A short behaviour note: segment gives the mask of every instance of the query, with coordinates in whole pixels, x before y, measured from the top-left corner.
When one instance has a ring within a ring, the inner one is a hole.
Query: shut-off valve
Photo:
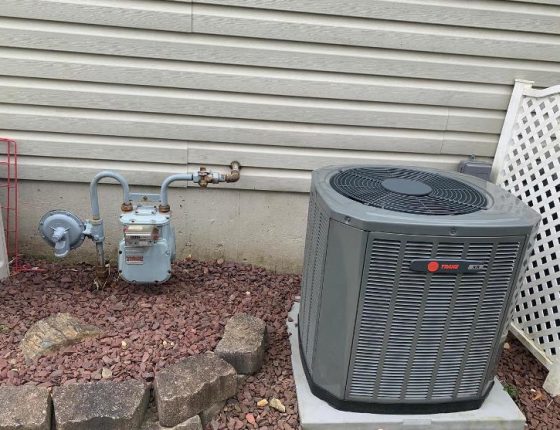
[[[118,272],[121,278],[131,283],[156,283],[165,282],[171,275],[171,264],[175,257],[175,234],[171,221],[171,210],[168,199],[168,188],[175,181],[191,181],[203,188],[221,182],[237,182],[240,177],[240,163],[232,162],[230,172],[225,174],[207,170],[202,166],[198,172],[172,175],[165,179],[161,186],[159,194],[131,193],[126,179],[120,173],[109,171],[103,171],[97,174],[90,183],[90,192],[92,219],[84,221],[74,214],[65,210],[54,210],[47,213],[40,219],[39,232],[46,242],[53,247],[56,257],[65,257],[72,250],[81,246],[87,236],[96,244],[97,262],[97,283],[104,282],[108,273],[104,252],[104,242],[105,238],[103,220],[100,215],[98,195],[98,183],[105,178],[115,179],[121,186],[123,191],[120,219],[123,235],[119,243],[118,262]]]

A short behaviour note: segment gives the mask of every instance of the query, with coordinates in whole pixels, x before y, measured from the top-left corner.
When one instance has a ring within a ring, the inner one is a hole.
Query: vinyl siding
[[[166,175],[203,165],[222,168],[235,159],[243,165],[242,180],[232,188],[302,192],[308,191],[311,170],[320,166],[367,161],[455,169],[459,161],[472,153],[487,161],[493,157],[515,77],[537,81],[535,86],[548,86],[560,83],[560,4],[555,2],[416,0],[389,1],[381,0],[206,0],[197,2],[162,0],[3,0],[0,10],[0,135],[18,139],[20,152],[20,179],[87,182],[99,169],[113,168],[126,174],[133,184],[158,185]]]

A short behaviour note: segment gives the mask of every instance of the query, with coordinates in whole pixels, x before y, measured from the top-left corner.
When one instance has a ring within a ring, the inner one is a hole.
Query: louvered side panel
[[[352,357],[353,367],[350,383],[349,394],[352,398],[372,398],[374,391],[375,379],[381,359],[381,355],[384,348],[384,335],[389,323],[388,318],[391,311],[392,295],[399,262],[400,250],[400,242],[374,239],[371,245],[369,268],[367,275],[365,291],[363,295],[360,312],[360,324],[353,359]]]
[[[329,219],[317,203],[314,191],[310,196],[309,216],[306,245],[304,268],[304,277],[302,283],[302,313],[300,317],[300,324],[302,324],[302,344],[308,365],[311,365],[313,358],[316,328],[317,326],[318,310],[321,294],[328,234]]]
[[[316,234],[317,226],[315,222],[317,217],[316,194],[312,190],[310,197],[308,215],[308,220],[305,249],[304,266],[304,274],[302,278],[302,285],[301,304],[299,320],[299,324],[301,325],[302,345],[306,345],[307,343],[309,323],[308,325],[310,299],[313,286],[312,278],[313,274],[313,263],[315,256],[314,254],[316,245]]]
[[[349,397],[357,400],[422,402],[435,401],[467,400],[479,396],[486,385],[486,378],[502,320],[521,243],[510,240],[501,244],[498,239],[445,239],[442,243],[438,237],[407,241],[406,237],[387,234],[371,240],[370,259],[363,287],[365,291],[358,316],[354,346],[354,355],[350,370]],[[466,259],[481,263],[486,269],[475,273],[428,273],[409,270],[412,260],[431,259]],[[398,236],[394,241],[384,239]]]
[[[496,245],[490,243],[472,243],[468,245],[467,259],[480,262],[488,269],[483,272],[463,275],[461,283],[461,298],[464,303],[456,309],[465,313],[465,317],[469,317],[471,329],[464,345],[461,364],[453,395],[460,397],[472,397],[478,394],[483,384],[483,378],[482,374],[491,354],[491,348],[495,338],[495,333],[491,333],[494,327],[486,325],[487,321],[482,321],[481,318],[485,312],[484,305],[485,294],[488,292],[487,279],[492,269],[491,260]],[[493,309],[503,307],[503,301],[494,303]],[[477,345],[477,341],[483,342],[485,346]]]
[[[432,275],[430,282],[430,304],[434,306],[434,312],[437,308],[441,313],[446,312],[445,319],[438,320],[436,324],[425,317],[423,322],[428,330],[433,329],[441,338],[432,345],[431,355],[434,359],[432,363],[432,377],[427,387],[410,385],[409,390],[414,399],[425,393],[427,399],[438,397],[439,394],[452,392],[458,373],[458,364],[455,355],[460,347],[457,343],[452,343],[448,341],[460,337],[462,332],[462,326],[457,327],[457,321],[461,317],[453,311],[458,299],[458,293],[457,274],[442,274]],[[464,242],[444,242],[436,245],[436,258],[459,258],[463,257]],[[422,344],[426,351],[430,349],[429,344]]]
[[[312,272],[314,255],[313,240],[315,237],[315,220],[317,216],[316,198],[316,194],[314,190],[311,190],[309,199],[308,214],[305,248],[303,272],[301,290],[301,300],[299,318],[299,322],[302,345],[306,345],[308,334],[308,325],[309,307],[312,284]]]
[[[500,323],[505,311],[504,306],[512,281],[512,277],[515,272],[515,265],[519,254],[520,242],[515,243],[501,243],[497,245],[489,270],[484,292],[481,296],[480,309],[476,319],[476,325],[473,331],[470,350],[466,359],[468,363],[463,372],[458,392],[459,396],[475,396],[482,387],[491,355],[498,332]]]
[[[407,370],[409,368],[410,358],[415,355],[415,345],[417,337],[417,329],[420,322],[419,316],[422,312],[424,305],[424,297],[427,287],[425,274],[402,269],[407,268],[414,259],[431,257],[432,243],[426,242],[408,242],[405,247],[400,276],[398,282],[398,289],[396,293],[393,313],[388,338],[387,346],[376,389],[377,394],[380,399],[389,398],[399,398],[406,386]]]
[[[408,275],[403,278],[408,279],[409,289],[416,283],[423,287],[422,305],[418,307],[418,314],[413,317],[417,318],[414,343],[411,348],[411,355],[408,359],[408,365],[405,383],[401,392],[401,398],[412,399],[423,399],[427,398],[433,375],[434,364],[438,357],[438,346],[442,338],[451,300],[453,289],[449,287],[449,281],[448,277],[436,279],[430,274],[424,274],[406,271]],[[437,247],[430,242],[423,242],[424,252],[414,258],[429,258],[437,255]],[[417,315],[422,315],[421,319]]]

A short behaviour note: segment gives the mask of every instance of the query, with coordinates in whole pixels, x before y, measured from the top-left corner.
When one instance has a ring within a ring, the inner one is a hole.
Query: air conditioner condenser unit
[[[518,285],[540,216],[518,199],[495,185],[471,176],[434,170],[380,166],[325,167],[314,172],[311,187],[299,323],[300,347],[308,381],[314,393],[339,409],[367,412],[398,413],[423,413],[448,412],[479,408],[492,386],[497,363],[510,319]]]

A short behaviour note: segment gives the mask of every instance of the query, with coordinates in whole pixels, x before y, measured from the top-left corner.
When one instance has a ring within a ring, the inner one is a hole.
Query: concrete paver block
[[[266,325],[264,321],[253,316],[243,313],[239,313],[230,318],[225,327],[224,335],[216,347],[215,352],[218,356],[230,363],[236,370],[239,374],[253,374],[260,370],[263,362],[266,343]]]
[[[139,428],[147,408],[149,397],[149,390],[142,381],[132,380],[121,382],[100,382],[63,385],[54,389],[53,397],[56,425],[57,430],[92,430],[96,429],[113,430],[135,430]]]
[[[212,353],[207,353],[189,357],[174,364],[158,372],[155,378],[154,385],[159,421],[163,426],[173,427],[200,413],[217,402],[228,399],[236,394],[237,386],[236,370],[228,363]]]
[[[22,386],[4,386],[0,387],[0,430],[49,430],[51,427],[51,422],[52,408],[51,397],[47,389],[29,385]]]

